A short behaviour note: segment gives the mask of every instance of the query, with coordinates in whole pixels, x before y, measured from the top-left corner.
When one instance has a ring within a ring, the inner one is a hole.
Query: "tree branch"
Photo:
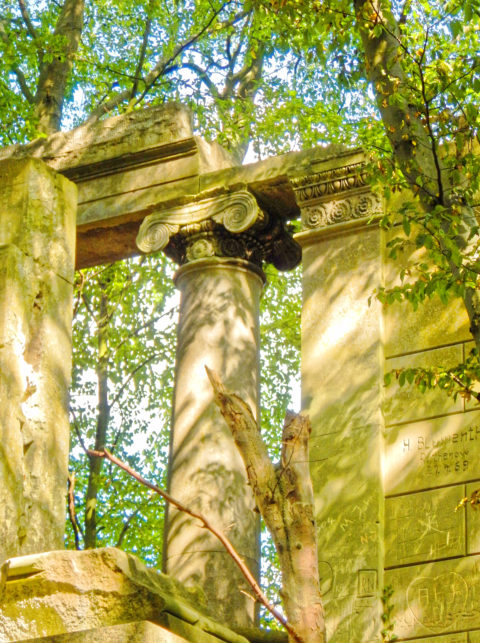
[[[18,65],[12,63],[10,68],[15,75],[17,79],[18,84],[22,93],[28,102],[28,103],[33,104],[35,103],[35,98],[29,87],[24,74]],[[5,29],[5,25],[3,20],[0,20],[0,37],[3,42],[8,45],[11,45],[10,39]]]
[[[25,0],[18,0],[19,5],[22,17],[27,28],[28,32],[33,39],[37,39],[37,34],[29,14],[28,9],[26,5]]]
[[[236,564],[254,592],[256,599],[268,609],[278,622],[280,622],[295,639],[298,643],[302,643],[302,639],[300,639],[292,629],[282,614],[270,603],[247,566],[230,541],[222,532],[218,530],[201,514],[192,510],[171,496],[165,491],[159,487],[148,481],[124,462],[119,459],[106,449],[100,451],[96,450],[88,450],[89,456],[93,458],[105,458],[126,472],[144,486],[150,489],[159,495],[170,504],[181,512],[185,513],[200,522],[202,527],[214,535],[221,543]]]
[[[169,56],[165,56],[159,59],[152,70],[144,77],[141,80],[145,88],[135,104],[139,103],[151,89],[160,76],[164,74],[174,60],[184,51],[198,40],[202,36],[212,31],[214,22],[217,17],[230,2],[232,0],[226,0],[213,14],[204,26],[195,34],[187,38],[176,46],[173,51]],[[117,93],[109,100],[95,108],[85,122],[91,124],[96,122],[104,115],[108,113],[125,101],[131,100],[131,90],[127,89]],[[232,19],[217,23],[217,26],[222,29],[232,25],[245,16],[247,12],[243,11],[235,15]]]
[[[148,41],[150,34],[152,22],[151,18],[148,16],[146,20],[139,57],[134,76],[134,82],[131,90],[131,94],[130,99],[134,98],[137,92],[139,80],[141,77],[142,70],[145,58]]]
[[[123,524],[119,537],[115,546],[119,549],[121,547],[126,534],[131,525],[131,524],[134,519],[140,512],[142,507],[140,506],[133,512]]]
[[[85,0],[65,0],[57,21],[54,31],[54,36],[62,36],[65,42],[64,51],[59,55],[54,56],[51,62],[42,65],[35,98],[38,129],[47,135],[59,130],[65,96],[65,91],[69,75],[73,65],[73,58],[79,47],[83,26],[83,21],[85,6]]]
[[[74,487],[75,489],[75,474],[72,472],[68,477],[68,508],[70,521],[74,532],[75,544],[75,549],[80,550],[79,534],[83,536],[83,532],[77,520],[75,508]]]
[[[257,506],[272,536],[278,555],[282,572],[282,585],[281,594],[288,621],[295,634],[295,640],[303,640],[312,643],[325,643],[326,639],[324,614],[321,599],[315,522],[313,512],[313,490],[309,471],[308,442],[311,426],[307,416],[300,414],[287,418],[283,431],[281,468],[276,470],[270,460],[258,426],[248,405],[239,397],[225,388],[217,375],[205,367],[214,391],[214,399],[228,426],[244,463]]]

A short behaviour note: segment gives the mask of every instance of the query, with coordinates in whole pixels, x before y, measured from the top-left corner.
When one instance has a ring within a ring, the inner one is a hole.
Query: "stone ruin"
[[[259,570],[258,526],[240,458],[214,404],[203,364],[208,364],[259,412],[259,301],[265,282],[264,261],[286,271],[303,262],[302,346],[302,404],[312,420],[311,456],[322,585],[329,643],[366,643],[380,640],[383,589],[391,585],[396,636],[422,643],[480,643],[480,513],[454,510],[459,500],[480,485],[480,412],[472,402],[453,401],[434,391],[423,395],[413,389],[383,386],[383,372],[406,365],[452,365],[462,360],[472,344],[468,320],[459,300],[445,307],[433,298],[414,312],[402,303],[383,308],[371,295],[376,288],[395,285],[400,268],[419,260],[419,249],[396,260],[387,257],[386,242],[402,230],[384,231],[378,225],[378,214],[401,206],[402,194],[387,202],[370,192],[363,151],[333,146],[288,154],[237,167],[222,149],[193,135],[189,112],[176,104],[119,116],[20,146],[0,149],[0,432],[0,641],[248,641],[237,631],[254,623],[253,602],[240,591],[245,584],[227,554],[186,516],[170,510],[167,518],[165,575],[147,569],[134,557],[114,549],[62,552],[69,435],[67,399],[70,371],[71,309],[74,269],[161,249],[180,265],[174,281],[181,292],[170,468],[171,495],[200,510],[207,497],[209,518],[220,529],[233,524],[228,536],[254,572]],[[301,217],[301,231],[291,237],[288,221]],[[194,584],[203,588],[203,595],[187,588]]]

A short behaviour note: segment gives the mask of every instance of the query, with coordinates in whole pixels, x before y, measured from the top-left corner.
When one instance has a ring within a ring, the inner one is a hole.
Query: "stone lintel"
[[[289,177],[312,174],[357,163],[363,158],[362,152],[336,145],[280,155],[257,163],[237,167],[227,153],[217,143],[209,143],[194,135],[189,110],[179,104],[168,104],[109,118],[94,124],[86,124],[68,132],[60,132],[22,146],[11,146],[0,150],[0,160],[30,156],[41,158],[47,165],[71,179],[78,186],[77,243],[76,267],[80,268],[139,254],[135,241],[140,224],[146,216],[194,201],[198,201],[247,189],[255,198],[260,208],[273,219],[285,221],[297,218],[300,212]]]

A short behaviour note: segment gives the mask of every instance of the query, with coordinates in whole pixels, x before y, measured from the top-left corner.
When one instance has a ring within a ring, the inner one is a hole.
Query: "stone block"
[[[480,511],[477,507],[476,509],[467,504],[466,509],[467,537],[467,554],[476,554],[480,553]],[[470,497],[472,493],[480,488],[480,479],[475,482],[467,484],[465,490],[465,496]]]
[[[374,597],[367,597],[351,596],[332,601],[325,604],[325,612],[328,643],[379,643],[379,632],[382,627],[380,616],[375,608],[379,600]]]
[[[387,425],[442,415],[449,413],[463,411],[463,401],[459,396],[456,401],[438,389],[427,390],[423,393],[413,384],[406,384],[401,388],[393,377],[392,383],[385,388],[384,409],[385,421]],[[396,369],[422,367],[443,367],[448,368],[463,362],[463,343],[455,345],[406,355],[385,360],[385,373]]]
[[[110,643],[130,643],[133,641],[140,643],[181,643],[189,640],[175,634],[157,624],[147,621],[136,621],[138,622],[127,623],[76,632],[70,632],[65,634],[34,639],[36,641],[46,643],[98,643],[102,641]],[[210,636],[210,640],[218,640]]]
[[[62,547],[65,517],[64,495],[66,487],[69,437],[68,401],[71,361],[71,323],[75,233],[76,187],[63,177],[57,175],[38,159],[0,162],[0,316],[0,563],[7,557]]]
[[[381,248],[380,231],[373,227],[335,237],[323,239],[312,237],[312,243],[303,238],[303,269],[302,350],[302,406],[310,413],[314,436],[320,426],[323,433],[338,431],[344,426],[354,428],[380,422],[380,405],[383,371],[381,306],[373,299],[370,306],[367,299],[381,282]]]
[[[472,411],[392,427],[386,430],[384,467],[385,473],[385,488],[387,495],[391,495],[411,492],[467,482],[478,477],[478,463],[480,456],[480,411]]]
[[[385,586],[391,585],[393,589],[391,603],[395,606],[391,617],[395,624],[395,633],[401,640],[424,637],[428,641],[436,641],[435,636],[461,632],[480,628],[480,556],[470,556],[420,565],[407,566],[385,572]]]
[[[455,510],[464,493],[463,485],[449,487],[392,498],[387,498],[385,508],[385,567],[392,567],[420,562],[428,562],[433,560],[465,555],[465,509]]]
[[[415,643],[472,643],[473,639],[467,637],[472,636],[472,633],[463,632],[444,636],[436,636],[434,637],[430,636],[426,638],[415,639]]]
[[[385,353],[387,357],[397,356],[414,351],[420,351],[439,346],[465,341],[471,339],[469,328],[470,324],[463,303],[460,299],[452,299],[446,306],[435,296],[419,304],[418,309],[414,310],[408,302],[396,302],[384,308],[385,320]],[[385,256],[384,264],[384,284],[386,288],[401,284],[399,275],[401,270],[412,266],[417,262],[426,260],[426,254],[424,249],[418,249],[412,242],[404,253],[400,253],[395,260]],[[396,226],[385,234],[385,245],[395,237],[405,238],[401,226]]]
[[[67,636],[63,640],[118,640],[109,638],[102,639],[98,632],[119,625],[130,624],[131,629],[139,628],[138,621],[150,621],[176,634],[178,638],[165,639],[169,641],[184,640],[208,643],[219,640],[235,643],[247,643],[246,639],[213,620],[202,609],[203,601],[201,593],[187,590],[168,576],[146,568],[136,557],[113,548],[92,550],[52,552],[9,559],[1,569],[0,641],[5,642],[43,639],[49,637]],[[105,630],[119,636],[119,641],[132,640],[123,637],[125,630]],[[151,626],[143,625],[144,631],[152,631]],[[87,632],[96,629],[96,634]]]
[[[377,640],[380,629],[379,596],[382,580],[384,490],[381,472],[383,419],[381,413],[383,367],[382,350],[382,311],[378,302],[367,299],[381,282],[381,234],[378,227],[366,225],[332,234],[328,229],[311,230],[297,235],[303,251],[302,368],[302,404],[312,420],[310,455],[315,501],[319,555],[322,566],[331,568],[332,588],[324,597],[328,640],[337,643],[346,641],[362,643]]]

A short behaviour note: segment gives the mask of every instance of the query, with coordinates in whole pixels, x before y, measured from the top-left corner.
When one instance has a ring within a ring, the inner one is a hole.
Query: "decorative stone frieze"
[[[301,249],[292,238],[285,221],[271,217],[259,207],[253,195],[245,190],[229,194],[206,199],[154,213],[146,217],[141,226],[137,238],[137,246],[144,252],[164,250],[167,255],[181,265],[192,261],[209,257],[239,258],[252,262],[261,268],[262,262],[272,262],[279,270],[287,270],[297,266],[301,259]]]
[[[350,196],[349,198],[338,199],[302,208],[302,222],[304,228],[315,228],[348,221],[372,216],[381,212],[381,200],[375,195],[371,193],[362,193],[364,194]]]
[[[376,195],[371,193],[366,181],[367,175],[364,163],[359,162],[304,176],[294,178],[290,180],[297,202],[301,209],[302,227],[305,230],[320,228],[331,225],[374,216],[382,211],[381,199]]]
[[[297,201],[299,204],[317,199],[328,198],[341,192],[349,191],[360,188],[365,188],[366,184],[366,179],[365,164],[361,162],[351,164],[335,168],[331,168],[323,171],[291,179],[291,183],[296,193]]]

